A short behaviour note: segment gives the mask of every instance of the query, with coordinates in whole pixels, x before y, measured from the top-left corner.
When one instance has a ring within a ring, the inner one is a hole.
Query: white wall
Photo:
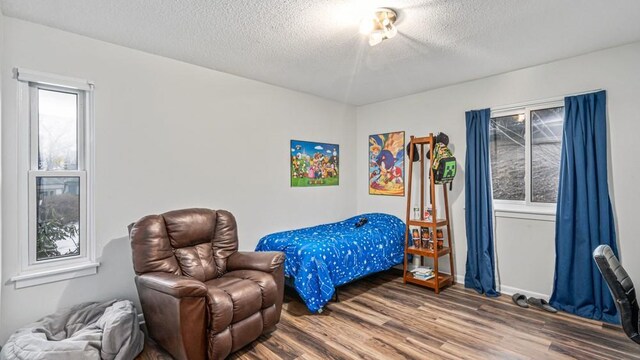
[[[640,168],[635,147],[640,129],[640,113],[638,109],[638,95],[640,91],[640,42],[542,65],[361,107],[357,111],[357,208],[359,212],[372,211],[386,211],[405,218],[405,198],[368,196],[367,167],[368,135],[387,131],[406,130],[408,135],[425,135],[429,132],[445,131],[454,145],[455,152],[464,170],[465,144],[465,111],[518,103],[597,89],[605,89],[608,93],[610,164],[610,188],[618,230],[619,246],[623,264],[634,279],[640,280],[640,264],[635,258],[640,252],[636,224],[640,199],[637,182],[640,177]],[[499,232],[497,240],[498,264],[504,292],[510,292],[519,289],[547,295],[551,293],[555,259],[553,233],[548,222],[510,219],[499,219],[496,225]],[[456,254],[455,259],[457,273],[463,276],[466,259],[466,246],[464,212],[464,172],[460,172],[455,181],[451,209]],[[539,277],[531,277],[535,272],[539,272]]]
[[[543,297],[548,298],[552,291],[553,285],[555,253],[555,216],[543,215],[529,215],[501,212],[497,212],[494,223],[495,237],[496,261],[498,272],[498,281],[501,285],[501,291],[508,294],[519,292],[528,296]]]
[[[80,302],[118,297],[137,300],[126,228],[129,223],[145,215],[180,208],[197,206],[230,210],[238,220],[241,249],[252,250],[261,236],[274,231],[338,220],[355,214],[355,109],[335,102],[160,57],[11,18],[5,18],[5,47],[2,53],[3,97],[2,148],[3,214],[2,321],[0,325],[0,344],[15,329],[61,307]],[[16,81],[10,76],[13,66],[93,80],[96,85],[96,138],[95,211],[98,260],[102,263],[98,275],[17,290],[7,280],[18,271],[18,242],[16,224],[17,192],[16,181]],[[340,144],[341,158],[340,186],[321,188],[289,188],[289,139],[312,140]]]

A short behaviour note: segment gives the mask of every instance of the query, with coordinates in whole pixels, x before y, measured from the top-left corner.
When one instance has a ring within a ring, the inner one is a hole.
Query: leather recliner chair
[[[194,209],[184,209],[145,217],[129,226],[134,268],[136,275],[135,280],[149,336],[176,359],[222,359],[256,339],[262,334],[273,331],[280,318],[284,291],[283,252],[239,252],[236,221],[232,214],[224,210]]]
[[[593,251],[593,257],[597,266],[609,288],[616,305],[619,314],[622,327],[627,336],[636,343],[640,344],[640,335],[639,308],[633,283],[625,270],[621,265],[609,245],[600,245]]]

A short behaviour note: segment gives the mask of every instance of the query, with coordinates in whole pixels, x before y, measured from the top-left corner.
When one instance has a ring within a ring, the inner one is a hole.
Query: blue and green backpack
[[[436,184],[445,184],[449,183],[451,188],[453,179],[454,179],[457,172],[457,161],[450,149],[443,143],[439,142],[435,144],[434,150],[435,156],[433,160],[432,171],[433,169],[434,179]]]

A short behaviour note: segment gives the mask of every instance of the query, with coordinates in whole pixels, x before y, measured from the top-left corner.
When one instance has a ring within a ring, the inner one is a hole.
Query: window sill
[[[555,206],[537,206],[514,204],[498,204],[494,203],[494,217],[524,219],[546,221],[555,221],[556,217],[556,210]]]
[[[67,280],[84,276],[93,275],[97,273],[97,269],[101,264],[97,262],[88,262],[86,263],[76,264],[59,268],[55,268],[44,270],[23,273],[15,276],[10,279],[10,282],[14,282],[16,289],[39,285],[58,281]]]

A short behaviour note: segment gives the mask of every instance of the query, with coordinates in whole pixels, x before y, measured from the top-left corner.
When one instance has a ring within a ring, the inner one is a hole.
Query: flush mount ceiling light
[[[394,10],[387,8],[379,8],[374,11],[373,14],[363,19],[360,25],[360,32],[364,35],[369,35],[369,42],[370,46],[374,46],[382,42],[383,40],[390,39],[397,35],[397,30],[394,24],[397,18],[397,14]]]

